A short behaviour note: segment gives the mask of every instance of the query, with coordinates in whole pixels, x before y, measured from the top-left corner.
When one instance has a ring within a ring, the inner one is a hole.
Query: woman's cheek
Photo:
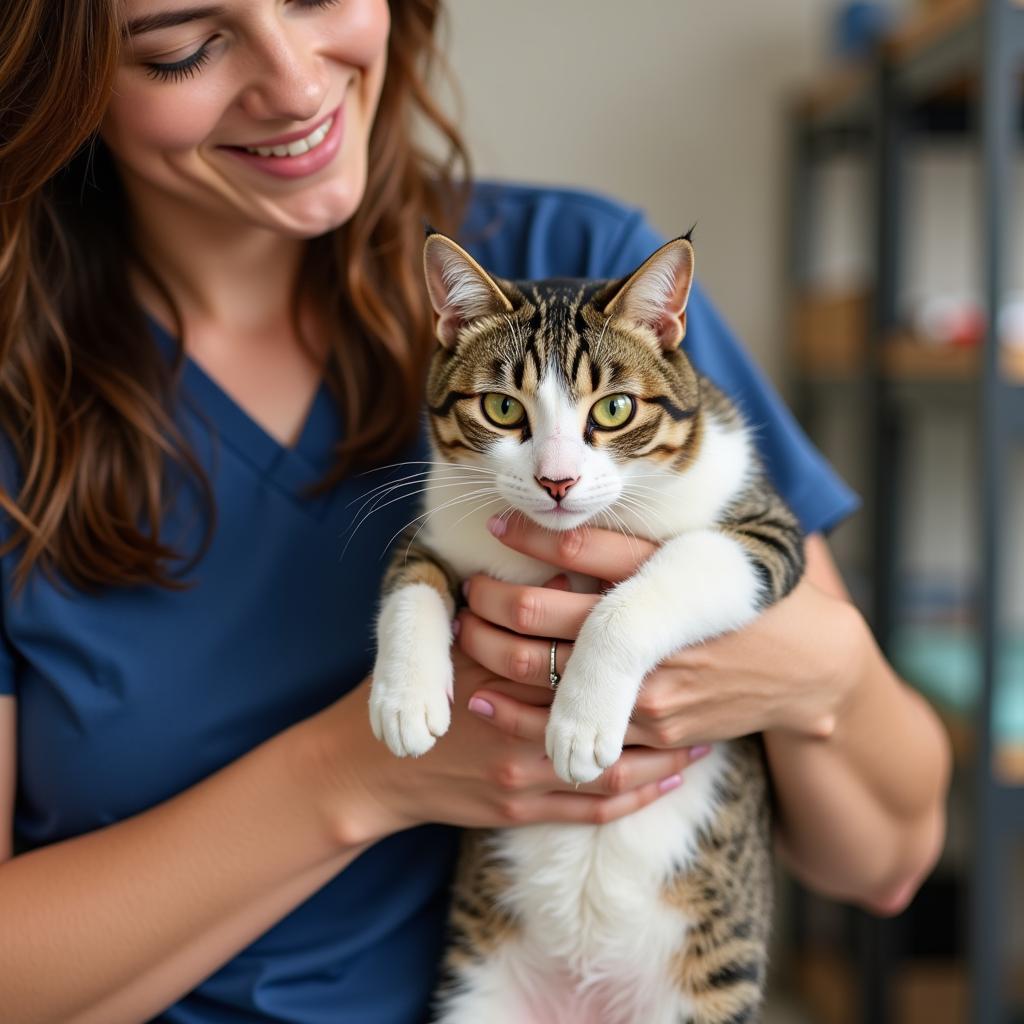
[[[191,83],[175,82],[135,82],[116,93],[108,108],[101,133],[109,148],[128,166],[138,169],[148,166],[153,170],[168,156],[195,150],[207,139],[217,126],[225,102],[208,78],[202,82],[202,88],[188,88]]]
[[[385,57],[390,29],[390,10],[386,0],[356,0],[344,6],[338,17],[323,28],[324,36],[335,59],[358,67],[371,68]]]

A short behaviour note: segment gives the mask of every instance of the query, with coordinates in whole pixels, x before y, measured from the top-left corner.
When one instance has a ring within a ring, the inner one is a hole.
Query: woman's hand
[[[666,660],[644,681],[625,743],[657,748],[691,747],[699,754],[709,743],[761,731],[784,730],[807,736],[829,736],[858,676],[860,666],[853,663],[865,646],[857,642],[864,623],[854,608],[803,580],[785,600],[771,607],[744,629],[679,651]],[[468,608],[460,613],[459,646],[493,673],[539,688],[548,699],[550,639],[557,639],[556,668],[561,672],[572,651],[572,642],[600,595],[570,593],[566,590],[513,585],[479,574],[466,582]],[[500,539],[511,548],[567,570],[593,576],[612,585],[631,576],[656,548],[651,542],[596,528],[557,534],[513,516]],[[521,713],[522,685],[514,693],[506,683],[491,683],[475,694],[495,708],[491,721],[502,731],[513,729]]]
[[[361,846],[415,825],[438,822],[470,827],[503,827],[540,822],[605,823],[640,809],[681,784],[681,771],[695,758],[685,750],[628,750],[617,764],[594,783],[573,788],[557,777],[543,747],[551,691],[501,679],[454,647],[455,695],[450,728],[424,756],[399,759],[371,735],[368,706],[370,679],[310,721],[316,730],[316,757],[337,796],[331,818],[344,846]],[[487,708],[474,693],[500,694],[504,730],[496,731],[487,721]]]

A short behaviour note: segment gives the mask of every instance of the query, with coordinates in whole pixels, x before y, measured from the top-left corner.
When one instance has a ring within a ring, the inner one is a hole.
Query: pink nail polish
[[[507,522],[499,516],[495,515],[490,518],[487,523],[487,528],[495,537],[500,538],[506,534],[507,530]]]
[[[489,702],[479,697],[472,697],[468,704],[468,708],[475,713],[487,718],[493,718],[495,711],[494,706]]]
[[[469,589],[469,579],[463,581],[461,588],[463,596],[468,599]]]
[[[461,630],[461,620],[457,618],[452,621],[452,633],[453,637],[457,638]]]
[[[711,747],[708,745],[700,745],[689,748],[689,760],[692,762],[707,755],[711,751]]]
[[[682,782],[682,775],[678,773],[661,780],[658,784],[659,792],[665,793],[678,787]]]

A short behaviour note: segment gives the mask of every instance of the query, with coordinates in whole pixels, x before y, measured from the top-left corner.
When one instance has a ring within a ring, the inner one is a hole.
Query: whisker
[[[638,543],[638,539],[635,534],[618,514],[614,510],[611,506],[602,511],[609,516],[614,518],[620,525],[621,529],[616,530],[626,536],[630,543],[631,547],[635,554],[639,554]]]
[[[362,476],[381,471],[414,465],[448,467],[457,467],[465,470],[496,475],[496,471],[489,468],[442,460],[407,460],[407,461],[392,463],[366,470],[356,475]]]
[[[353,515],[355,526],[351,529],[357,529],[372,513],[398,501],[411,500],[419,495],[437,489],[471,485],[480,483],[479,478],[460,479],[440,481],[424,480],[414,481],[398,486],[415,488],[391,497],[393,488],[388,489],[367,499]],[[367,512],[363,512],[367,505],[373,505]]]
[[[460,483],[480,483],[480,477],[455,475],[443,476],[436,480],[432,480],[432,473],[414,475],[393,483],[380,485],[371,491],[356,498],[345,505],[346,510],[357,502],[363,503],[354,515],[359,516],[366,505],[386,496],[396,490],[426,484],[433,486],[448,486]]]
[[[657,537],[659,532],[652,524],[645,514],[645,512],[652,511],[635,500],[623,495],[619,500],[625,508],[634,514],[639,518],[649,534],[648,539],[653,540]]]
[[[400,534],[419,520],[425,520],[417,529],[410,543],[416,538],[430,516],[454,507],[461,503],[479,498],[488,493],[491,488],[483,488],[477,491],[452,499],[440,506],[421,513],[405,524],[390,537],[385,547],[385,552]]]
[[[362,517],[352,528],[340,557],[343,558],[356,533],[374,513],[379,511],[396,502],[410,500],[431,490],[431,486],[435,487],[456,486],[452,484],[448,485],[443,484],[427,486],[418,491],[407,492],[375,506],[365,513]],[[385,551],[398,535],[408,526],[424,515],[428,515],[434,511],[439,511],[452,501],[456,502],[461,499],[457,497],[434,509],[430,509],[410,521],[391,537],[385,546]],[[467,497],[473,497],[494,489],[489,486],[471,492]]]
[[[503,500],[501,495],[496,496],[470,509],[469,511],[453,524],[452,529],[456,527],[468,517],[495,502]],[[426,524],[426,520],[417,529],[407,546],[405,557],[407,559],[410,548],[415,541],[420,531]]]

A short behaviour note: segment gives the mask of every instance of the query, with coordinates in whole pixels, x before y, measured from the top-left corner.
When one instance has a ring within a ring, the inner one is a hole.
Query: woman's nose
[[[307,121],[322,112],[328,86],[327,69],[307,35],[297,31],[291,38],[285,30],[281,29],[267,39],[254,55],[254,66],[251,78],[243,95],[242,103],[248,115],[258,120],[278,120]]]

